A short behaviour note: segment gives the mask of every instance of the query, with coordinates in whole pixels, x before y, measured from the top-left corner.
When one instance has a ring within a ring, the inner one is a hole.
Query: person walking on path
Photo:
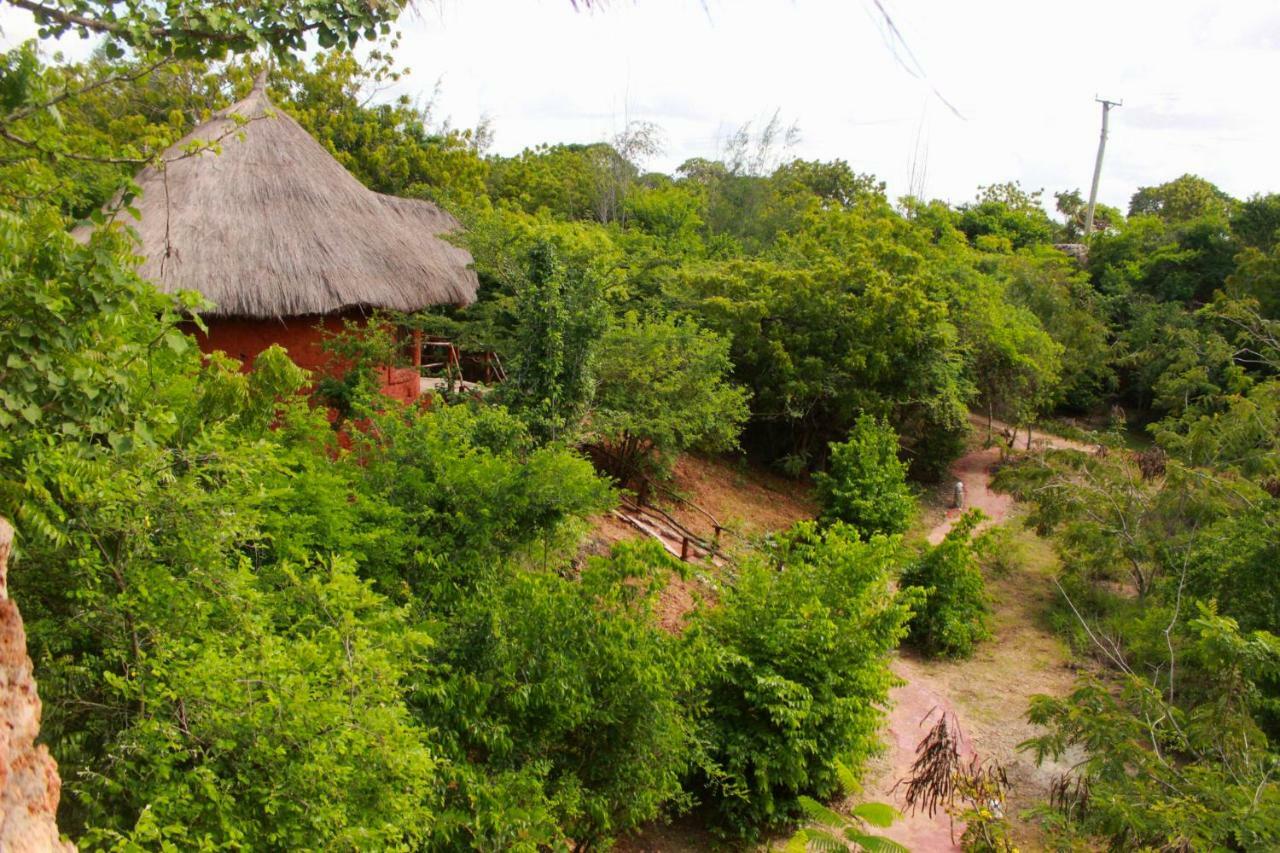
[[[965,487],[963,481],[957,480],[954,485],[953,506],[959,510],[963,510],[965,498]]]

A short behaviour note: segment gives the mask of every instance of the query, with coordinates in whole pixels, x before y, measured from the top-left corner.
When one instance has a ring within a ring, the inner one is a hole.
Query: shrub
[[[597,441],[604,443],[614,472],[625,483],[637,475],[664,474],[676,455],[689,448],[720,452],[737,448],[739,431],[748,416],[746,392],[727,380],[732,368],[728,340],[687,320],[642,320],[630,314],[604,334],[598,361],[598,390],[590,425]]]
[[[885,657],[903,635],[911,598],[893,593],[889,579],[901,553],[898,541],[880,536],[861,542],[850,528],[838,523],[822,531],[810,521],[781,536],[769,555],[749,559],[717,607],[699,615],[685,638],[697,649],[700,658],[698,732],[704,750],[696,780],[715,819],[732,832],[748,837],[762,825],[777,824],[795,813],[799,795],[829,796],[840,790],[840,762],[857,767],[876,749],[882,706],[893,680]]]
[[[380,314],[375,314],[369,320],[345,318],[340,332],[323,332],[322,348],[327,360],[326,369],[316,383],[317,396],[343,419],[351,417],[360,402],[367,400],[382,387],[381,369],[401,362],[390,322]]]
[[[847,440],[841,443],[832,443],[828,471],[815,474],[814,479],[824,523],[840,521],[850,525],[866,538],[878,533],[891,534],[905,532],[915,511],[915,502],[906,482],[907,465],[898,458],[898,437],[890,425],[867,415],[858,418]]]
[[[992,527],[984,533],[984,544],[980,555],[980,565],[986,576],[994,578],[1005,578],[1026,568],[1032,557],[1029,551],[1026,537],[1030,535],[1009,524],[1003,524]]]
[[[1027,718],[1046,732],[1019,745],[1041,762],[1068,754],[1085,756],[1056,784],[1049,818],[1050,841],[1059,849],[1273,850],[1280,833],[1280,800],[1274,784],[1275,752],[1256,717],[1266,684],[1280,667],[1280,639],[1267,632],[1242,632],[1236,622],[1197,602],[1194,619],[1166,621],[1166,656],[1160,667],[1126,666],[1103,680],[1092,674],[1080,677],[1073,692],[1064,697],[1033,695]]]
[[[907,853],[907,848],[871,831],[870,827],[888,828],[900,814],[891,805],[875,802],[861,803],[853,806],[848,816],[807,797],[801,797],[800,804],[812,824],[801,828],[790,840],[785,849],[789,853],[804,853],[810,849],[838,851],[873,851],[877,853]]]
[[[973,531],[983,518],[981,511],[968,511],[937,546],[929,548],[903,572],[900,582],[901,587],[919,587],[924,593],[923,605],[915,610],[909,625],[909,641],[928,655],[961,658],[971,655],[976,644],[989,636],[988,622],[989,604]]]
[[[657,590],[666,583],[669,559],[656,543],[622,546],[609,559],[593,558],[576,581],[548,573],[514,570],[507,578],[478,589],[442,631],[441,680],[419,699],[422,718],[445,738],[456,761],[472,763],[466,797],[475,799],[493,778],[509,781],[520,777],[531,789],[522,805],[539,804],[552,819],[552,841],[572,840],[582,847],[607,847],[610,839],[686,801],[680,784],[689,762],[692,741],[685,709],[689,668],[679,660],[684,651],[677,639],[661,630],[652,611]],[[462,805],[478,815],[466,826],[469,847],[505,848],[509,842],[492,834],[504,829],[499,820],[487,827],[477,801]]]
[[[557,445],[536,446],[523,422],[498,406],[456,405],[425,411],[395,409],[372,417],[370,429],[357,436],[349,461],[363,498],[354,508],[357,519],[388,532],[382,541],[369,544],[368,551],[377,553],[366,570],[391,589],[406,583],[419,595],[433,597],[436,605],[501,567],[506,559],[535,552],[539,558],[554,553],[581,517],[607,507],[613,499],[609,486],[580,455]]]

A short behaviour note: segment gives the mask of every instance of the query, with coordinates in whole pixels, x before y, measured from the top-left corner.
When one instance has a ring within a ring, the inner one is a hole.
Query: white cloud
[[[616,0],[590,11],[575,11],[568,0],[436,0],[401,18],[400,60],[414,70],[401,89],[423,97],[442,81],[437,114],[467,126],[487,115],[495,121],[497,151],[511,153],[536,143],[608,139],[632,118],[656,122],[666,130],[669,151],[652,166],[670,170],[690,156],[715,156],[726,134],[746,120],[765,121],[775,110],[802,129],[797,156],[842,159],[887,181],[892,194],[906,193],[916,147],[927,160],[927,194],[957,202],[971,198],[979,184],[1016,179],[1031,189],[1088,188],[1097,141],[1099,113],[1094,94],[1125,100],[1114,112],[1101,198],[1123,208],[1135,188],[1198,172],[1237,196],[1280,189],[1280,159],[1274,155],[1280,124],[1273,88],[1280,75],[1280,11],[1273,0],[1080,0],[1069,7],[1037,0],[882,0],[929,79],[916,79],[904,67],[912,60],[889,43],[871,0]],[[5,6],[0,13],[6,43],[33,32],[21,14]],[[934,86],[966,117],[959,120],[929,91]],[[87,44],[73,38],[65,47],[83,57]]]
[[[401,57],[418,72],[407,85],[423,87],[443,74],[439,111],[466,125],[487,113],[496,121],[497,149],[507,154],[543,141],[588,141],[608,137],[630,118],[654,121],[668,129],[669,151],[658,165],[669,170],[689,156],[715,156],[719,139],[743,121],[764,119],[775,110],[802,127],[799,156],[843,159],[888,181],[891,193],[905,192],[918,139],[927,156],[927,193],[957,201],[971,198],[979,184],[1012,179],[1049,191],[1089,185],[1100,119],[1095,94],[1126,100],[1114,113],[1101,197],[1121,207],[1136,188],[1195,171],[1235,194],[1280,190],[1280,161],[1272,153],[1280,128],[1271,88],[1280,76],[1280,15],[1273,2],[1086,0],[1070,6],[1023,0],[882,0],[929,79],[915,79],[894,56],[870,0],[642,0],[576,13],[566,0],[443,0],[419,18],[403,20]],[[967,118],[959,120],[930,92],[931,84]]]

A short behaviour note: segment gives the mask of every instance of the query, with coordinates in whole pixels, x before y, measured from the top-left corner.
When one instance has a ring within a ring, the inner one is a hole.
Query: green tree
[[[1273,249],[1280,241],[1280,194],[1273,193],[1265,195],[1255,195],[1238,204],[1231,219],[1232,232],[1241,244],[1264,252]]]
[[[597,391],[590,417],[589,436],[606,449],[611,468],[622,482],[666,472],[679,453],[691,449],[715,452],[736,448],[739,431],[748,414],[746,394],[727,380],[731,369],[728,341],[687,319],[642,320],[630,314],[609,328],[601,340],[595,370]]]
[[[598,284],[588,269],[564,269],[553,247],[546,242],[537,244],[529,253],[527,273],[519,288],[519,322],[515,335],[515,363],[510,382],[503,387],[503,398],[526,417],[536,438],[544,441],[572,438],[594,394],[594,361],[605,322]]]
[[[248,80],[239,66],[229,66],[223,74],[212,74],[205,63],[167,60],[121,62],[109,59],[100,50],[83,64],[49,64],[41,59],[36,42],[28,42],[0,56],[0,73],[8,94],[2,107],[7,136],[0,140],[0,202],[19,208],[48,204],[75,218],[90,218],[119,192],[130,188],[134,173],[166,149],[213,109],[227,105],[235,86]],[[65,94],[53,109],[42,106]]]
[[[986,409],[989,420],[997,414],[1017,427],[1029,424],[1054,401],[1058,388],[1063,347],[1050,336],[1030,309],[1008,303],[998,282],[984,287],[980,284],[964,298],[965,304],[957,312],[962,332],[970,350],[971,371],[980,394],[979,403]]]
[[[411,592],[445,609],[484,579],[500,574],[509,560],[529,559],[545,567],[548,554],[572,547],[576,522],[611,505],[614,494],[585,458],[558,445],[538,445],[523,422],[497,406],[454,405],[410,418],[396,405],[380,413],[366,412],[373,428],[354,437],[353,453],[344,460],[357,490],[368,499],[341,520],[358,536],[349,549],[367,554],[365,573],[378,579],[388,594]]]
[[[1096,235],[1090,245],[1090,273],[1099,289],[1115,299],[1122,311],[1133,294],[1145,294],[1162,301],[1208,302],[1233,270],[1236,251],[1225,217],[1214,215],[1168,222],[1154,215],[1135,214],[1116,232]]]
[[[959,206],[957,226],[975,246],[994,248],[1006,246],[1010,249],[1020,249],[1042,243],[1052,242],[1056,232],[1055,225],[1041,205],[1042,190],[1027,192],[1016,182],[981,187],[976,202]]]
[[[73,790],[92,827],[84,839],[87,845],[138,847],[213,847],[236,843],[267,851],[319,846],[350,849],[422,844],[433,824],[436,756],[402,701],[408,660],[428,639],[404,626],[405,615],[357,580],[350,566],[338,561],[313,567],[280,565],[269,582],[257,577],[246,563],[229,572],[195,573],[184,579],[129,574],[130,589],[118,600],[123,616],[149,637],[144,654],[123,678],[107,673],[103,706],[129,722],[104,745],[113,757]],[[189,525],[173,534],[196,532]]]
[[[1205,527],[1192,546],[1187,566],[1186,581],[1188,593],[1203,601],[1215,601],[1223,614],[1237,621],[1243,631],[1280,631],[1280,596],[1271,580],[1273,569],[1280,557],[1280,535],[1275,524],[1280,508],[1263,498],[1258,505],[1220,519]]]
[[[513,773],[530,780],[537,794],[526,793],[521,809],[542,802],[552,820],[547,845],[606,850],[612,838],[689,803],[681,782],[695,749],[685,701],[691,686],[689,670],[679,641],[659,627],[655,613],[657,594],[670,576],[671,561],[656,543],[621,547],[609,558],[590,558],[578,579],[567,579],[553,573],[512,572],[481,589],[454,613],[442,632],[440,653],[432,657],[441,679],[414,702],[422,719],[440,733],[454,762],[471,768],[462,775],[462,790],[451,796],[459,809],[481,813],[462,822],[469,848],[519,846],[529,840],[513,837],[502,843],[506,825],[486,826],[485,813],[473,804],[485,797],[484,788]]]
[[[495,158],[488,187],[494,201],[509,203],[529,213],[548,212],[560,217],[606,223],[618,220],[624,213],[629,188],[638,176],[639,170],[629,157],[641,157],[656,146],[656,130],[633,126],[617,138],[614,143],[543,145],[525,151],[513,158]]]
[[[844,160],[838,160],[826,162],[797,160],[782,164],[771,176],[772,181],[779,186],[781,192],[787,193],[789,188],[802,189],[816,197],[822,205],[847,209],[863,204],[877,206],[885,201],[885,184],[870,175],[855,173]]]
[[[1045,248],[1041,252],[1021,254],[1002,259],[999,270],[1006,282],[1006,300],[1033,313],[1043,329],[1058,345],[1060,370],[1056,381],[1039,387],[1049,393],[1053,404],[1084,412],[1107,399],[1117,385],[1111,334],[1102,303],[1087,277],[1074,261],[1056,250]],[[1040,363],[1031,378],[1033,382],[1043,379],[1045,368],[1052,365],[1051,359],[1048,365]],[[1032,353],[1048,357],[1050,349],[1040,344]]]
[[[1130,200],[1129,216],[1153,215],[1170,224],[1182,223],[1201,218],[1211,218],[1225,222],[1233,211],[1236,201],[1209,181],[1190,174],[1185,174],[1174,180],[1152,187],[1141,187]]]
[[[698,193],[684,184],[667,183],[663,185],[636,189],[626,197],[626,208],[629,224],[661,240],[668,251],[674,251],[682,255],[699,256],[705,249],[702,238],[704,223],[702,219],[703,200]]]
[[[1203,406],[1216,407],[1229,395],[1245,390],[1251,381],[1246,368],[1236,360],[1237,348],[1218,325],[1203,313],[1189,314],[1179,304],[1157,302],[1149,298],[1132,299],[1128,310],[1129,320],[1118,328],[1115,361],[1124,400],[1152,416],[1181,416],[1188,410]]]
[[[745,441],[774,459],[787,458],[802,468],[815,463],[829,442],[843,438],[861,412],[887,417],[901,435],[911,437],[906,448],[914,470],[926,476],[945,469],[967,428],[964,403],[967,396],[954,329],[944,304],[930,297],[921,281],[911,273],[898,276],[875,266],[874,255],[861,239],[851,246],[856,258],[823,262],[821,246],[804,244],[787,247],[789,252],[811,258],[813,269],[774,261],[738,261],[687,270],[680,285],[695,301],[699,322],[731,338],[735,378],[751,391],[753,414]],[[822,240],[838,241],[842,230],[821,235]],[[854,231],[858,222],[841,223]]]
[[[289,487],[297,454],[325,457],[328,426],[296,393],[306,378],[276,349],[259,356],[259,371],[247,378],[223,359],[201,368],[193,347],[177,355],[167,346],[147,360],[125,390],[152,398],[150,435],[113,446],[71,440],[27,444],[24,464],[44,473],[41,480],[26,479],[17,516],[44,517],[49,525],[26,524],[20,592],[31,605],[30,640],[49,700],[45,730],[67,775],[68,829],[88,832],[89,842],[192,846],[240,843],[266,850],[316,843],[344,846],[413,844],[425,837],[432,821],[435,754],[403,706],[407,655],[425,642],[400,611],[357,579],[350,560],[309,559],[305,564],[274,558],[263,518],[286,510],[267,497]],[[163,316],[122,314],[117,324],[164,331]],[[320,507],[346,503],[349,495],[339,478]],[[127,351],[104,354],[117,368],[137,355]],[[315,521],[299,511],[293,522],[310,527]]]
[[[1236,269],[1226,278],[1224,291],[1233,298],[1254,300],[1265,318],[1280,320],[1280,241],[1267,252],[1253,247],[1246,247],[1235,257]]]
[[[1083,240],[1084,223],[1087,213],[1087,203],[1078,190],[1073,190],[1054,193],[1056,210],[1065,217],[1063,236],[1067,242]],[[1124,217],[1118,209],[1104,204],[1095,204],[1095,212],[1094,227],[1096,231],[1105,231],[1123,223]]]
[[[322,48],[344,42],[351,48],[363,37],[371,40],[390,33],[390,26],[404,6],[397,2],[371,4],[333,0],[318,3],[307,0],[280,0],[256,3],[232,9],[216,3],[193,2],[179,7],[157,7],[142,0],[131,0],[123,4],[105,0],[78,0],[64,5],[33,0],[10,0],[10,4],[30,11],[41,26],[41,38],[57,37],[71,31],[104,37],[110,54],[118,59],[126,48],[139,53],[151,51],[183,58],[221,58],[265,47],[285,54],[305,50],[307,36],[313,33]]]
[[[1086,757],[1067,786],[1054,825],[1058,835],[1078,843],[1107,843],[1132,847],[1263,850],[1272,847],[1280,832],[1280,794],[1270,776],[1277,760],[1252,716],[1260,700],[1258,682],[1274,678],[1280,655],[1280,640],[1265,632],[1242,633],[1234,622],[1203,607],[1195,619],[1169,624],[1178,641],[1169,645],[1182,660],[1169,657],[1154,679],[1123,664],[1115,685],[1086,678],[1069,697],[1034,696],[1029,719],[1050,731],[1023,744],[1039,759],[1062,756],[1068,747],[1080,747]]]
[[[906,482],[907,465],[898,459],[899,437],[888,424],[865,415],[859,417],[846,441],[831,445],[827,471],[815,472],[814,483],[824,523],[841,522],[847,524],[865,538],[878,534],[898,534],[906,531],[915,513],[916,503]]]

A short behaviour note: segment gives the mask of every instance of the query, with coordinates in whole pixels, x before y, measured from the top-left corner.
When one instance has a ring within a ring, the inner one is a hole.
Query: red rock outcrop
[[[32,662],[27,652],[25,632],[18,607],[7,595],[7,565],[13,538],[13,529],[4,518],[0,518],[0,851],[7,853],[34,853],[46,851],[75,851],[74,845],[60,840],[55,819],[61,784],[56,765],[45,746],[34,744],[39,729],[41,705],[32,675]]]

